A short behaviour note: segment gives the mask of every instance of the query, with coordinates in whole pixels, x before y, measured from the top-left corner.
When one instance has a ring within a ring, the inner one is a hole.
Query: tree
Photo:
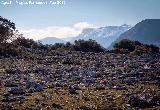
[[[135,45],[133,44],[136,44],[132,41],[127,39],[124,39],[122,40],[114,45],[114,47],[113,45],[114,49],[125,49],[131,52],[135,50]],[[138,45],[137,41],[136,42]]]
[[[17,39],[13,40],[12,44],[25,47],[26,48],[31,48],[32,45],[38,43],[36,42],[32,39],[28,39],[23,37],[18,37]]]
[[[75,41],[73,46],[74,50],[78,51],[87,52],[96,52],[96,53],[100,52],[104,52],[105,50],[102,46],[95,41],[95,40],[90,39],[86,41],[84,40],[77,40]]]
[[[159,51],[159,47],[156,46],[152,44],[150,46],[152,53],[158,53]]]
[[[114,49],[113,51],[117,53],[124,53],[122,54],[127,53],[129,53],[137,55],[140,55],[144,53],[159,53],[159,47],[156,46],[151,44],[151,45],[141,43],[138,41],[133,41],[126,39],[124,39],[114,45]]]
[[[12,41],[20,36],[20,35],[16,29],[15,24],[9,20],[4,18],[0,16],[0,55],[6,56],[13,55],[17,55],[17,49],[15,49],[15,47],[12,43]]]
[[[16,38],[15,33],[17,32],[16,29],[15,24],[9,20],[4,18],[0,16],[0,45],[2,45],[12,41],[12,40]]]

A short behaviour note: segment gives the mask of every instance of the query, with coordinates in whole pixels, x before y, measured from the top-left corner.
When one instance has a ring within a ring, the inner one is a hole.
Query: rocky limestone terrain
[[[28,50],[32,55],[4,58],[6,57],[0,57],[0,109],[5,110],[52,110],[56,109],[73,110],[128,110],[149,109],[160,110],[160,54],[145,54],[138,56],[134,55],[116,54],[107,52],[101,53],[84,52],[68,51],[52,51]]]

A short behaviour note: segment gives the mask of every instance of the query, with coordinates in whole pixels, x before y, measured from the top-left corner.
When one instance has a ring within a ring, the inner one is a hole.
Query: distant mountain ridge
[[[43,44],[49,44],[62,43],[67,43],[63,40],[55,37],[47,37],[43,39],[38,40]]]
[[[121,41],[119,40],[125,39],[136,40],[146,44],[153,44],[159,46],[160,46],[160,19],[147,19],[145,20],[144,20],[136,24],[134,27],[120,35],[121,36],[114,41],[116,42],[113,42],[109,48],[111,49],[115,43]]]
[[[97,28],[87,28],[82,31],[78,36],[72,37],[61,39],[54,37],[47,37],[43,39],[39,40],[43,43],[41,44],[49,44],[62,43],[66,43],[68,41],[73,43],[76,40],[82,39],[86,40],[91,39],[95,40],[104,47],[107,48],[108,48],[109,45],[119,37],[119,35],[131,28],[131,26],[126,24],[125,24],[121,26],[109,26]]]
[[[119,35],[131,28],[131,26],[129,25],[123,24],[125,25],[119,26],[111,26],[101,27],[96,29],[94,28],[87,28],[82,31],[82,33],[77,36],[72,38],[71,41],[72,42],[76,41],[74,40],[82,39],[86,40],[91,39],[95,40],[104,47],[106,48],[114,41],[119,37]]]

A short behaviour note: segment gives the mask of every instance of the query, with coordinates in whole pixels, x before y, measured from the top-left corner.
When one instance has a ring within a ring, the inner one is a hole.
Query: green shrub
[[[36,42],[32,39],[27,39],[23,37],[20,37],[16,39],[11,43],[18,46],[22,46],[26,48],[31,48],[33,46],[31,45],[36,45],[38,43]]]
[[[133,41],[126,39],[124,39],[114,45],[114,47],[113,52],[118,53],[127,54],[125,53],[130,53],[136,55],[140,55],[144,53],[159,53],[159,47],[158,47],[154,45],[150,45],[141,43],[138,41]]]
[[[88,39],[90,40],[84,41],[86,40],[76,40],[74,43],[73,48],[75,51],[90,52],[96,52],[96,53],[100,52],[104,52],[105,50],[103,47],[94,40]]]

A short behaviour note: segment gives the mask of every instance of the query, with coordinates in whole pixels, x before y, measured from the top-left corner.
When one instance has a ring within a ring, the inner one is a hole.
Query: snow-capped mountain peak
[[[82,31],[78,36],[74,37],[66,38],[62,40],[63,39],[59,39],[54,37],[48,37],[44,39],[41,39],[42,43],[45,44],[63,43],[67,42],[65,41],[74,42],[76,40],[82,39],[86,40],[91,39],[95,40],[104,47],[107,48],[108,48],[110,44],[111,46],[111,43],[115,41],[120,35],[131,28],[131,26],[126,24],[119,26],[109,26],[97,28],[87,28]]]
[[[72,42],[79,39],[83,39],[86,40],[91,39],[95,40],[99,43],[106,48],[116,39],[120,36],[119,35],[126,31],[130,29],[131,27],[130,25],[124,24],[125,25],[117,26],[109,26],[97,28],[87,28],[82,31],[82,33],[72,39]]]

